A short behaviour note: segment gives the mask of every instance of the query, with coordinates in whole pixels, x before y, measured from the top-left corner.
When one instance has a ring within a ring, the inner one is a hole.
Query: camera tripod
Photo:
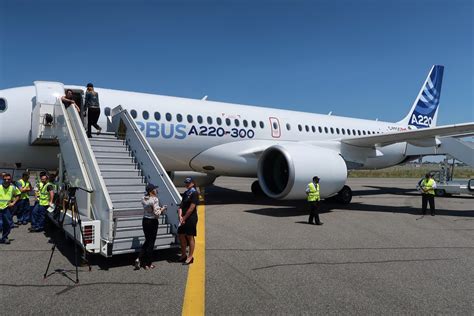
[[[91,268],[89,261],[87,258],[87,253],[82,226],[81,216],[78,210],[76,197],[75,195],[77,190],[79,189],[89,193],[93,192],[79,187],[67,187],[66,189],[68,194],[67,203],[65,198],[62,202],[63,215],[61,219],[61,211],[58,209],[59,215],[58,221],[59,225],[59,229],[63,229],[64,225],[64,221],[66,217],[67,212],[67,208],[69,208],[71,212],[71,226],[73,227],[74,237],[74,249],[76,280],[74,281],[77,285],[79,283],[78,272],[78,247],[76,239],[76,226],[78,225],[81,236],[84,252],[84,258],[88,265],[89,272]],[[55,250],[58,244],[55,241],[51,251],[51,253],[46,270],[43,277],[46,279]]]

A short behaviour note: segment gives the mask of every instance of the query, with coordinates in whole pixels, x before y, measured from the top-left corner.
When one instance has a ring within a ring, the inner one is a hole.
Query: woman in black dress
[[[196,226],[198,221],[197,208],[199,201],[199,194],[195,187],[195,184],[192,178],[186,178],[184,182],[187,190],[184,192],[182,202],[180,207],[178,210],[180,225],[178,229],[178,234],[181,247],[181,256],[179,261],[186,265],[192,264],[194,260],[193,255],[195,247]],[[189,252],[186,256],[186,246],[189,245]]]

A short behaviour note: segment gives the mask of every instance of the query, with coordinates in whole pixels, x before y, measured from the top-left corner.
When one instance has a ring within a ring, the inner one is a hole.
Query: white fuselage
[[[107,122],[105,111],[120,105],[128,110],[163,164],[167,171],[181,171],[192,170],[217,174],[240,176],[256,176],[257,163],[255,159],[239,160],[237,165],[232,161],[222,167],[211,170],[201,169],[202,165],[193,165],[193,161],[198,161],[201,154],[220,145],[231,144],[223,147],[222,152],[214,151],[217,160],[222,156],[232,156],[232,147],[244,150],[247,143],[259,142],[262,147],[288,142],[297,142],[325,144],[329,147],[339,147],[338,139],[405,130],[405,127],[392,123],[268,108],[219,102],[181,98],[98,88],[101,107],[100,125],[105,129]],[[7,109],[0,114],[0,142],[2,150],[0,162],[3,166],[21,163],[21,168],[41,168],[52,169],[57,168],[59,148],[52,146],[30,146],[31,114],[36,101],[34,86],[0,90],[0,98],[7,100]],[[382,168],[397,164],[405,159],[405,142],[380,148],[382,155],[375,157],[367,156],[359,166],[365,168]],[[65,86],[65,88],[85,89],[77,86]]]

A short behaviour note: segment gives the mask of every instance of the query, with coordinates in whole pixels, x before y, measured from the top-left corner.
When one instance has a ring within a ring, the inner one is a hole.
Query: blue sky
[[[226,1],[148,1],[116,0],[50,1],[0,0],[0,89],[31,84],[35,80],[50,80],[82,85],[91,82],[100,87],[196,98],[208,95],[211,100],[266,106],[321,113],[394,121],[400,120],[409,110],[432,64],[445,64],[445,71],[438,124],[474,121],[473,74],[473,4],[472,0],[324,1]]]

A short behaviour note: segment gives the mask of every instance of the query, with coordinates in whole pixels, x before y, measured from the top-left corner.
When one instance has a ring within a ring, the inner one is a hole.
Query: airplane
[[[423,147],[439,146],[439,136],[472,135],[474,131],[474,122],[442,126],[436,126],[444,67],[440,65],[433,65],[407,116],[396,123],[311,113],[212,101],[206,99],[192,99],[99,88],[95,89],[99,94],[102,113],[99,122],[102,127],[107,126],[107,121],[110,117],[111,109],[119,105],[128,110],[143,134],[172,178],[179,183],[184,176],[192,175],[200,185],[209,185],[219,176],[257,177],[251,188],[256,195],[263,193],[267,196],[276,199],[301,199],[306,197],[305,188],[315,174],[320,178],[322,199],[335,196],[343,203],[350,203],[352,196],[352,190],[346,184],[349,169],[378,169],[396,165],[415,158],[406,154],[407,144]],[[43,168],[51,170],[58,167],[59,146],[30,146],[31,120],[30,114],[36,103],[35,85],[0,90],[0,142],[1,146],[0,165],[14,165],[18,168]],[[64,89],[72,89],[78,105],[82,106],[85,87],[64,84]]]

